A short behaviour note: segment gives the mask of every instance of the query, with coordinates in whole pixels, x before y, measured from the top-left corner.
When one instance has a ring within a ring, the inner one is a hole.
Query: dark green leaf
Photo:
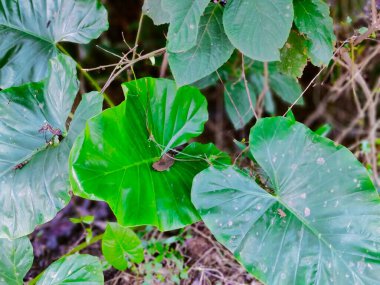
[[[35,0],[31,1],[19,0],[0,0],[0,88],[5,88],[33,81],[33,82],[42,80],[46,75],[49,59],[58,54],[56,43],[61,42],[87,43],[92,39],[97,38],[102,32],[108,28],[107,13],[104,7],[96,0],[67,0],[63,1],[57,0]]]
[[[169,52],[168,60],[173,74],[177,84],[180,86],[193,83],[205,77],[215,71],[225,63],[230,57],[234,49],[225,34],[222,21],[222,16],[223,12],[220,6],[211,3],[206,9],[206,10],[200,21],[196,45],[186,52],[176,53]]]
[[[378,271],[380,267],[380,199],[366,170],[350,151],[325,138],[319,136],[300,123],[281,117],[261,119],[251,131],[250,140],[251,152],[267,179],[266,192],[248,173],[232,167],[226,168],[212,167],[195,176],[191,198],[206,224],[221,243],[231,250],[240,262],[257,278],[266,284],[348,284],[353,282],[359,284],[378,284]]]
[[[0,285],[20,285],[24,284],[23,279],[26,274],[32,266],[34,257],[32,245],[27,237],[23,237],[18,239],[13,240],[5,239],[0,239]]]
[[[335,40],[333,21],[329,14],[329,7],[323,0],[294,0],[294,5],[295,17],[294,21],[299,31],[307,36],[310,41],[307,44],[308,50],[308,54],[314,65],[320,66],[324,64],[327,65],[330,61],[333,55]]]
[[[224,97],[225,107],[228,115],[236,130],[244,127],[254,116],[254,111],[256,104],[256,93],[252,85],[248,82],[246,87],[243,79],[235,83],[228,82],[225,88]],[[248,87],[249,93],[246,91]]]
[[[302,89],[297,79],[280,73],[273,73],[269,75],[269,85],[272,90],[284,101],[290,104],[292,104],[298,99],[302,92]],[[297,103],[299,106],[305,104],[303,98],[300,98]]]
[[[69,201],[68,166],[67,162],[71,146],[79,131],[83,129],[85,120],[101,111],[102,97],[99,93],[86,94],[80,105],[69,130],[66,130],[66,121],[68,117],[78,90],[78,86],[75,63],[68,57],[61,55],[51,60],[47,79],[38,83],[33,83],[0,91],[0,165],[0,179],[1,183],[0,204],[0,237],[8,237],[15,238],[31,233],[37,225],[43,224],[53,218]],[[55,135],[51,132],[60,132],[63,136]]]
[[[301,77],[304,69],[307,63],[308,56],[307,53],[307,40],[301,35],[296,31],[292,31],[287,42],[280,52],[280,61],[278,64],[278,70],[283,73],[290,76],[295,77]]]
[[[96,257],[88,255],[82,255],[76,254],[60,259],[49,266],[38,281],[36,285],[64,285],[75,284],[98,285],[104,285],[103,268],[99,259]]]
[[[226,33],[233,45],[237,48],[245,55],[253,59],[263,61],[275,61],[280,59],[280,54],[279,49],[283,47],[289,35],[293,20],[293,5],[292,0],[234,0],[228,2],[223,15],[223,21]]]
[[[117,269],[122,271],[128,268],[128,261],[135,263],[141,263],[144,259],[144,250],[142,246],[141,242],[137,235],[130,229],[126,227],[121,226],[116,223],[108,223],[105,233],[102,240],[102,250],[103,254],[106,259],[111,265]]]
[[[124,84],[123,87],[126,93],[126,101],[114,108],[108,109],[88,122],[83,136],[75,143],[70,158],[71,179],[75,194],[88,198],[106,201],[114,212],[120,224],[126,226],[153,225],[162,230],[176,229],[198,221],[199,217],[190,200],[190,190],[193,177],[219,157],[227,157],[212,145],[191,144],[178,155],[172,149],[185,143],[191,138],[200,134],[208,117],[206,100],[198,90],[192,87],[184,87],[177,89],[173,80],[146,78]],[[168,154],[174,162],[171,166],[162,159]],[[165,168],[153,169],[157,162],[162,163]]]

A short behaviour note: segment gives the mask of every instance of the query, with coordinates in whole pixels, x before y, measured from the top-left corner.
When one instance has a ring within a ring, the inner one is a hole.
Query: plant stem
[[[78,62],[74,60],[78,69],[84,76],[92,86],[94,88],[99,92],[101,93],[101,88],[97,82],[95,80]],[[104,93],[102,93],[102,95],[107,103],[110,107],[114,107],[115,105],[108,95]],[[58,49],[59,49],[66,55],[72,57],[68,51],[62,46],[59,44],[57,44]]]
[[[104,234],[101,234],[94,237],[88,242],[84,242],[78,245],[72,249],[67,253],[60,258],[64,258],[74,254],[82,250],[95,243],[103,239]],[[30,281],[29,281],[28,285],[35,285],[42,276],[45,271],[44,269],[42,272],[38,274],[35,278]]]

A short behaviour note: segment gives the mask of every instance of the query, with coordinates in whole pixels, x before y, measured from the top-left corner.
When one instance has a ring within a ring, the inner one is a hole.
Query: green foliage
[[[250,133],[250,151],[262,170],[262,176],[254,178],[246,172],[233,167],[211,167],[197,175],[193,181],[192,200],[206,224],[221,243],[234,253],[237,259],[257,278],[267,284],[346,284],[347,280],[355,280],[362,284],[378,284],[377,272],[380,267],[378,229],[380,225],[380,199],[366,170],[348,150],[323,137],[317,135],[301,124],[283,117],[276,117],[259,120]]]
[[[293,5],[292,0],[269,0],[265,1],[257,0],[232,0],[227,5],[223,17],[223,21],[226,33],[234,46],[247,56],[253,59],[261,61],[274,61],[279,60],[280,56],[279,49],[283,47],[288,37],[293,21]]]
[[[314,65],[320,66],[323,64],[327,65],[330,61],[332,57],[336,38],[333,32],[333,21],[329,14],[329,6],[322,0],[294,0],[294,5],[295,17],[294,21],[299,31],[307,36],[309,40],[307,43],[308,55],[311,59]]]
[[[210,164],[220,159],[228,162],[228,156],[221,152],[212,144],[204,145],[194,142],[177,154],[173,149],[187,142],[190,138],[198,136],[203,130],[203,126],[207,119],[207,103],[202,94],[194,87],[184,87],[177,89],[173,80],[145,78],[123,84],[126,95],[126,101],[114,108],[109,109],[88,121],[84,134],[76,141],[70,157],[71,179],[75,194],[87,198],[106,201],[114,212],[120,224],[126,226],[151,225],[157,226],[161,230],[170,230],[180,228],[200,220],[190,200],[190,190],[193,177]]]
[[[57,0],[46,1],[42,0],[25,1],[23,0],[0,0],[0,88],[5,88],[33,81],[34,82],[39,81],[45,78],[49,60],[60,52],[55,45],[59,42],[72,42],[82,44],[87,43],[92,39],[99,37],[100,34],[108,28],[107,13],[104,7],[98,1],[78,0],[80,1],[70,0],[61,1]]]
[[[121,226],[116,223],[108,223],[106,229],[104,236],[102,240],[102,251],[104,256],[109,263],[114,267],[121,271],[125,270],[128,266],[128,262],[139,263],[144,260],[144,251],[140,240],[136,234],[130,229],[126,227]]]
[[[257,95],[255,89],[249,81],[246,86],[243,79],[235,83],[230,82],[225,86],[224,99],[227,113],[236,130],[237,129],[241,129],[253,118],[254,114],[254,109],[256,105],[256,99]]]
[[[234,49],[227,37],[224,31],[222,18],[223,12],[222,8],[220,6],[210,3],[200,20],[198,35],[195,46],[184,52],[177,53],[169,52],[169,63],[173,74],[177,84],[180,86],[196,82],[197,81],[214,72],[226,62],[230,57]]]
[[[78,134],[83,128],[86,120],[101,110],[102,96],[95,92],[86,95],[85,94],[68,131],[66,127],[66,122],[79,88],[76,76],[75,63],[68,57],[61,55],[51,60],[49,65],[48,78],[38,83],[31,83],[18,87],[9,88],[0,92],[0,143],[2,150],[0,154],[0,177],[1,183],[0,204],[4,205],[0,209],[0,237],[17,238],[31,233],[35,227],[52,219],[69,201],[68,158],[71,145]]]
[[[278,62],[278,70],[283,73],[293,77],[301,77],[304,69],[307,63],[308,58],[307,53],[307,41],[305,37],[296,31],[292,31],[285,46],[281,49],[280,54],[280,62]]]
[[[34,259],[32,245],[27,237],[23,237],[18,239],[12,240],[4,239],[0,239],[0,285],[22,285],[24,277],[31,267]]]
[[[208,0],[185,1],[167,0],[162,0],[162,8],[170,14],[170,24],[168,34],[168,42],[167,47],[170,52],[178,53],[187,51],[192,48],[197,44],[198,32],[201,17],[210,1]]]
[[[62,258],[50,265],[38,281],[36,285],[66,285],[75,283],[79,284],[104,285],[103,269],[99,259],[96,257],[88,255],[81,255],[77,254]]]
[[[164,10],[163,7],[163,0],[145,0],[142,9],[144,14],[148,15],[153,21],[155,25],[160,25],[164,24],[169,23],[169,17],[170,17],[169,13]]]

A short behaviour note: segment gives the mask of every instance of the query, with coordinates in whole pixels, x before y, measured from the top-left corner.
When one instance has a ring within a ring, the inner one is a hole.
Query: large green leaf
[[[229,159],[212,145],[190,144],[178,156],[170,150],[187,142],[190,138],[198,136],[203,130],[204,124],[208,117],[206,99],[195,87],[183,87],[178,90],[172,80],[146,78],[123,84],[127,100],[115,108],[108,109],[88,122],[83,136],[76,141],[70,156],[71,179],[75,194],[87,198],[106,201],[114,212],[119,223],[124,226],[153,225],[162,230],[169,230],[179,228],[197,221],[199,217],[190,200],[190,190],[193,177],[219,157]]]
[[[256,104],[256,97],[257,95],[254,88],[251,83],[247,82],[247,87],[243,79],[235,83],[228,82],[225,87],[224,97],[225,107],[228,115],[236,130],[244,127],[254,116],[254,112]],[[249,92],[250,93],[246,92],[248,87]]]
[[[0,239],[0,285],[22,285],[24,277],[31,267],[33,262],[33,249],[31,243],[27,237],[23,237],[18,239],[13,240],[5,239]]]
[[[168,42],[167,47],[170,52],[184,52],[195,46],[197,42],[198,30],[200,19],[206,8],[210,2],[209,0],[196,0],[188,1],[166,0],[162,0],[162,6],[170,15],[170,24],[168,34]]]
[[[163,9],[163,0],[145,0],[142,9],[144,14],[148,15],[153,21],[155,25],[160,25],[164,24],[169,23],[170,19],[170,16],[168,12]]]
[[[223,19],[226,34],[234,46],[247,56],[253,59],[263,61],[274,61],[280,59],[279,49],[283,47],[289,35],[293,20],[293,5],[292,0],[234,0],[228,2],[224,12]]]
[[[231,56],[234,49],[227,37],[224,31],[222,20],[223,11],[220,5],[211,4],[206,9],[204,15],[201,17],[197,39],[195,46],[185,52],[177,53],[169,52],[168,60],[173,74],[177,84],[180,86],[193,83],[205,77],[215,71],[225,63]]]
[[[98,0],[49,0],[51,1],[41,0],[26,1],[24,0],[0,0],[0,88],[5,88],[33,81],[39,81],[45,78],[49,59],[56,55],[58,51],[55,45],[59,42],[87,43],[92,39],[97,38],[102,32],[108,28],[107,13],[105,9]]]
[[[379,284],[380,256],[380,199],[366,170],[349,150],[317,135],[303,125],[287,118],[279,117],[260,120],[252,130],[250,137],[250,150],[263,172],[261,183],[268,183],[263,190],[248,173],[232,167],[226,168],[210,168],[195,176],[193,187],[192,199],[201,216],[218,240],[234,253],[238,260],[252,273],[266,284]]]
[[[141,242],[139,238],[130,228],[121,226],[116,223],[108,223],[104,236],[102,240],[102,251],[105,258],[112,266],[121,271],[125,270],[128,266],[128,261],[136,263],[141,263],[144,259],[144,250]]]
[[[37,225],[43,224],[53,218],[69,201],[68,166],[67,162],[71,146],[78,133],[83,129],[85,120],[101,111],[102,96],[96,92],[86,95],[79,106],[69,131],[66,131],[66,122],[78,90],[75,62],[68,57],[61,55],[56,58],[52,59],[49,66],[49,75],[47,79],[38,83],[33,83],[7,89],[0,92],[0,182],[1,187],[0,196],[0,237],[16,238],[31,233]],[[61,132],[63,136],[53,135],[51,131]]]
[[[49,266],[38,281],[36,285],[68,285],[74,284],[97,285],[103,285],[104,283],[103,268],[98,258],[90,255],[84,255],[76,254],[60,259]]]
[[[329,63],[333,55],[335,40],[333,21],[329,14],[329,6],[322,0],[294,0],[294,9],[295,17],[294,21],[299,31],[307,36],[311,40],[307,43],[308,49],[308,54],[312,61],[312,63],[318,66]]]

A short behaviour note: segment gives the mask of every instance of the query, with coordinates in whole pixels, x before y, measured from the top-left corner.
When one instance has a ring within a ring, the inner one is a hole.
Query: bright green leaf
[[[223,12],[222,7],[211,3],[206,9],[206,10],[200,21],[196,45],[188,51],[180,53],[175,53],[169,52],[168,60],[173,74],[177,84],[180,86],[193,83],[203,78],[217,70],[220,67],[230,58],[234,49],[230,42],[225,34],[222,21],[222,16]]]
[[[261,61],[275,61],[280,59],[280,54],[279,49],[283,47],[289,35],[293,20],[293,5],[292,0],[234,0],[228,2],[223,15],[223,21],[226,33],[233,45],[245,55],[253,59]]]
[[[96,92],[84,96],[68,131],[66,129],[66,122],[78,90],[75,62],[66,56],[61,55],[51,60],[47,79],[38,83],[32,83],[17,87],[7,89],[0,92],[0,187],[0,237],[9,237],[14,238],[23,236],[32,232],[36,226],[51,220],[69,201],[68,164],[67,162],[71,146],[77,135],[83,129],[85,120],[101,111],[102,103],[102,96]],[[62,136],[52,134],[53,131],[62,133]]]
[[[295,17],[294,21],[299,31],[307,36],[310,41],[307,43],[308,49],[308,54],[311,59],[313,64],[317,66],[326,65],[329,63],[333,55],[334,50],[335,40],[333,21],[329,14],[329,6],[322,0],[294,0],[294,5]]]
[[[27,237],[23,237],[18,239],[13,240],[5,239],[0,239],[0,285],[20,285],[24,284],[23,279],[31,267],[33,263],[34,258],[32,245]]]
[[[333,127],[329,124],[325,124],[321,126],[314,132],[317,134],[321,136],[325,137],[331,132],[332,128]]]
[[[266,183],[266,192],[248,173],[232,167],[226,168],[211,167],[197,175],[194,180],[192,195],[192,200],[206,224],[221,243],[234,253],[238,260],[257,278],[266,284],[378,284],[378,272],[380,268],[380,200],[367,171],[349,150],[341,146],[337,146],[330,140],[319,136],[303,125],[283,117],[261,119],[251,130],[250,141],[251,152],[262,171],[261,183]]]
[[[251,83],[247,82],[247,88],[243,79],[235,83],[228,82],[225,87],[224,97],[225,107],[228,115],[236,130],[244,127],[254,116],[254,112],[256,104],[256,93]],[[246,91],[248,87],[249,93]]]
[[[218,150],[213,144],[205,145],[194,143],[189,145],[176,156],[176,152],[170,150],[185,143],[190,139],[200,134],[208,117],[206,98],[194,87],[184,87],[177,89],[173,80],[146,78],[123,84],[127,100],[116,107],[109,109],[88,121],[84,135],[77,140],[70,156],[71,181],[76,195],[92,199],[106,201],[114,212],[119,223],[124,226],[153,225],[162,230],[170,230],[180,228],[200,220],[190,200],[190,190],[193,177],[211,163],[221,157],[227,160],[226,155]]]
[[[196,45],[197,41],[200,19],[206,8],[210,2],[209,0],[194,0],[188,1],[166,0],[162,0],[162,7],[170,14],[170,24],[168,34],[168,42],[167,47],[170,52],[175,52],[175,53],[188,51]]]
[[[135,263],[141,263],[144,259],[144,250],[142,246],[141,242],[137,235],[130,229],[126,227],[121,226],[116,223],[108,223],[105,233],[102,240],[102,251],[105,258],[111,265],[117,269],[122,271],[128,268],[128,261]]]
[[[169,13],[163,9],[163,0],[145,0],[142,9],[144,14],[148,15],[153,21],[155,25],[160,25],[164,24],[169,23],[170,17]]]
[[[308,58],[307,51],[307,41],[305,37],[301,35],[296,31],[292,31],[289,37],[287,42],[280,52],[280,62],[278,62],[278,70],[283,73],[290,76],[295,77],[301,77],[304,69],[307,63]]]
[[[107,13],[104,7],[96,0],[67,0],[63,1],[57,0],[35,0],[31,1],[19,0],[0,0],[0,88],[5,89],[5,88],[33,81],[33,82],[42,80],[46,75],[49,59],[58,54],[58,50],[55,45],[59,42],[71,42],[84,44],[97,37],[108,28]]]
[[[75,284],[98,285],[103,285],[104,283],[103,268],[100,260],[96,257],[89,255],[84,255],[76,254],[60,259],[49,266],[38,281],[36,285],[64,285]]]

